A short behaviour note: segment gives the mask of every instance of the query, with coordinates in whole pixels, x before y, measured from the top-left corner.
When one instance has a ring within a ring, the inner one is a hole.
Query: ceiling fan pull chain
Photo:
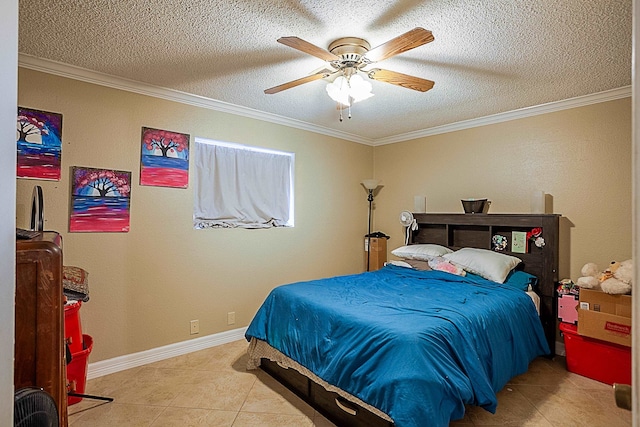
[[[348,108],[348,119],[351,119],[352,115],[351,114],[351,105],[349,105]]]
[[[339,121],[342,122],[343,120],[343,106],[339,103],[337,103],[339,108]]]

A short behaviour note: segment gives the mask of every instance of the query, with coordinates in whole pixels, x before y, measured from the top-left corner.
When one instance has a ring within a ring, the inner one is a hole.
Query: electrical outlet
[[[227,317],[227,323],[228,325],[232,325],[235,324],[235,312],[228,312]]]
[[[199,332],[199,320],[194,320],[190,321],[190,333],[191,335],[200,333]]]

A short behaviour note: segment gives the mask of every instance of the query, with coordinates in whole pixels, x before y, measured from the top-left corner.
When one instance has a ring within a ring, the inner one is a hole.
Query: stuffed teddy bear
[[[617,295],[630,293],[632,289],[633,267],[633,261],[629,259],[621,262],[613,262],[608,269],[612,276],[604,279],[600,284],[602,291],[609,294],[613,294]]]
[[[576,282],[576,285],[580,288],[590,289],[594,289],[601,290],[600,286],[602,273],[596,264],[591,262],[584,265],[581,270],[582,277],[579,277]]]

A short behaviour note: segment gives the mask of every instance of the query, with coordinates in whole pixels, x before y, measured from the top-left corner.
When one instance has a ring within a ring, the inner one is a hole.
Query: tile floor
[[[86,399],[69,407],[69,425],[73,427],[90,426],[154,426],[271,427],[329,427],[334,425],[262,371],[245,371],[247,342],[241,340],[227,344],[97,378],[88,381],[85,393],[116,398],[110,403]],[[535,359],[527,373],[514,378],[498,395],[499,405],[495,415],[476,407],[468,407],[464,419],[451,424],[451,426],[534,426],[538,427],[581,426],[599,427],[631,426],[631,413],[614,407],[612,387],[566,371],[563,358],[559,357],[552,361],[544,358]]]

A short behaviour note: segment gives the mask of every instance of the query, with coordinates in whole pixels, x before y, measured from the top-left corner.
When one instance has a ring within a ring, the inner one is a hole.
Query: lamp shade
[[[359,74],[353,74],[346,77],[343,75],[339,76],[331,83],[326,86],[326,90],[329,96],[335,101],[347,107],[354,103],[367,99],[373,96],[371,83],[365,80]]]
[[[350,85],[350,91],[349,95],[352,99],[354,103],[362,101],[367,99],[373,96],[372,90],[372,86],[370,82],[365,81],[360,75],[356,74],[351,77],[349,81]]]
[[[345,106],[350,106],[349,95],[350,92],[348,80],[343,76],[338,76],[334,81],[326,86],[326,90],[329,96],[335,101]]]
[[[379,185],[380,181],[375,179],[366,179],[362,181],[362,185],[368,190],[375,190]]]

